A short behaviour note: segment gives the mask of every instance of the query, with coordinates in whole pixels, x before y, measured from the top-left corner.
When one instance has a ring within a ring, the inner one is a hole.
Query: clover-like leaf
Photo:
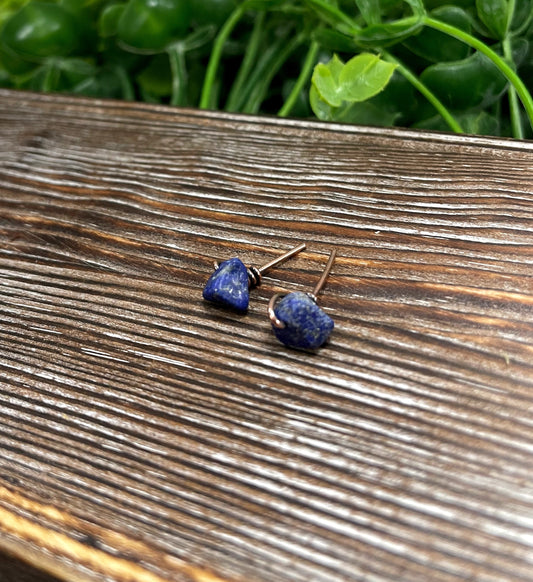
[[[334,55],[332,59],[327,63],[320,63],[315,66],[312,78],[312,83],[319,95],[325,102],[334,107],[340,106],[344,99],[343,90],[340,84],[340,75],[343,68],[344,64],[338,56]]]
[[[375,95],[384,89],[388,83],[396,67],[395,64],[384,61],[377,55],[366,53],[361,53],[347,62],[340,73],[339,78],[339,82],[342,89],[341,93],[345,101],[354,102],[364,101]]]
[[[332,121],[335,119],[335,115],[338,108],[330,106],[326,101],[321,98],[317,90],[313,84],[310,89],[309,96],[309,101],[311,108],[313,112],[317,118],[323,121]]]
[[[350,59],[345,65],[336,55],[326,64],[318,64],[315,68],[312,79],[312,84],[321,99],[333,107],[339,107],[345,102],[350,103],[364,101],[374,96],[385,88],[397,65],[381,60],[376,54],[362,53]]]

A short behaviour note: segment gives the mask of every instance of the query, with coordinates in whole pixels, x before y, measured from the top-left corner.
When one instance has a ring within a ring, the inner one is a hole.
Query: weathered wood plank
[[[66,580],[212,581],[531,580],[533,576],[533,143],[317,124],[0,91],[0,548]],[[337,323],[330,342],[317,354],[298,353],[278,344],[269,329],[265,306],[275,291],[312,289],[333,246],[339,255],[320,303]],[[201,290],[215,260],[237,255],[256,266],[302,240],[309,246],[299,257],[269,273],[252,293],[249,313],[239,316],[202,302]]]

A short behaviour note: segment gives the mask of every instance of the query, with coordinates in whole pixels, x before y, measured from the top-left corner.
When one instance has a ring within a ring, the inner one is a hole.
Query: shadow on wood
[[[61,582],[60,580],[43,572],[28,564],[19,560],[11,555],[0,553],[0,582]]]

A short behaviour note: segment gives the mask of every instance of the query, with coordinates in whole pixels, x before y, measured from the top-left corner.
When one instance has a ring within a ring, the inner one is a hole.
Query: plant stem
[[[254,67],[246,81],[243,85],[239,94],[235,96],[235,101],[233,111],[242,111],[249,99],[252,93],[257,90],[257,86],[262,83],[268,74],[277,53],[281,51],[288,41],[288,37],[284,35],[267,43],[264,49],[254,64]]]
[[[172,78],[172,92],[170,102],[171,105],[178,106],[182,106],[186,105],[187,97],[186,88],[187,90],[187,78],[188,76],[183,47],[177,43],[167,49],[170,63]]]
[[[347,25],[349,33],[354,33],[360,30],[356,23],[345,13],[341,10],[337,8],[326,0],[307,0],[308,3],[315,6],[331,16],[338,22]]]
[[[41,87],[41,91],[46,92],[53,92],[56,88],[60,74],[58,67],[56,66],[54,62],[51,62],[48,67],[45,74]]]
[[[233,11],[220,30],[214,42],[207,68],[202,89],[199,107],[203,109],[209,108],[212,104],[211,92],[222,55],[224,45],[234,28],[245,12],[248,6],[248,2],[243,2]]]
[[[506,27],[505,34],[505,39],[508,39],[509,35],[509,33],[512,23],[514,15],[515,7],[515,0],[508,0],[507,17]]]
[[[313,67],[315,63],[320,46],[316,41],[312,41],[310,45],[301,70],[296,82],[284,104],[278,112],[278,116],[285,117],[289,115],[297,100],[299,95],[308,81],[312,73]]]
[[[405,78],[409,82],[431,103],[446,122],[452,131],[456,133],[464,133],[463,127],[458,123],[447,108],[427,86],[401,62],[396,58],[387,52],[381,51],[384,59],[397,65],[398,70]]]
[[[267,67],[262,76],[252,87],[251,92],[242,110],[244,113],[257,113],[265,97],[271,82],[273,78],[283,64],[298,45],[302,43],[305,35],[301,34],[288,41],[280,51],[276,50],[273,54]]]
[[[240,67],[236,78],[232,85],[224,110],[232,112],[238,110],[238,101],[243,92],[243,86],[250,75],[256,61],[256,58],[259,51],[263,28],[265,13],[261,11],[255,20],[252,32]]]
[[[426,16],[423,20],[424,24],[430,27],[445,33],[464,42],[475,49],[487,56],[508,80],[515,89],[526,111],[532,127],[533,127],[533,99],[524,83],[511,67],[494,51],[482,41],[460,29],[441,21]]]
[[[513,85],[510,85],[508,91],[511,125],[513,137],[517,139],[523,139],[524,135],[519,105],[516,90]],[[511,39],[509,35],[509,31],[513,18],[515,6],[515,0],[509,0],[508,7],[508,18],[505,35],[506,35],[502,43],[504,57],[510,62],[513,63],[513,56],[512,52]]]
[[[511,124],[512,134],[514,138],[519,139],[524,139],[524,134],[520,112],[520,108],[516,91],[514,87],[510,87],[508,94],[510,111]]]
[[[135,101],[135,93],[131,81],[123,67],[119,66],[115,66],[115,71],[119,79],[122,91],[123,99],[127,101]]]

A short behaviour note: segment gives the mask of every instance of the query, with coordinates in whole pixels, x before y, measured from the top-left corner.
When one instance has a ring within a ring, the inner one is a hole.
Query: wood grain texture
[[[149,582],[530,581],[533,575],[533,143],[341,126],[0,91],[0,548],[53,575],[69,581]],[[288,350],[275,341],[266,318],[266,303],[275,291],[312,289],[333,246],[339,255],[320,303],[337,324],[329,343],[315,355]],[[257,266],[301,241],[308,242],[308,250],[270,273],[252,293],[249,313],[239,316],[201,301],[201,291],[215,260],[237,256]]]

